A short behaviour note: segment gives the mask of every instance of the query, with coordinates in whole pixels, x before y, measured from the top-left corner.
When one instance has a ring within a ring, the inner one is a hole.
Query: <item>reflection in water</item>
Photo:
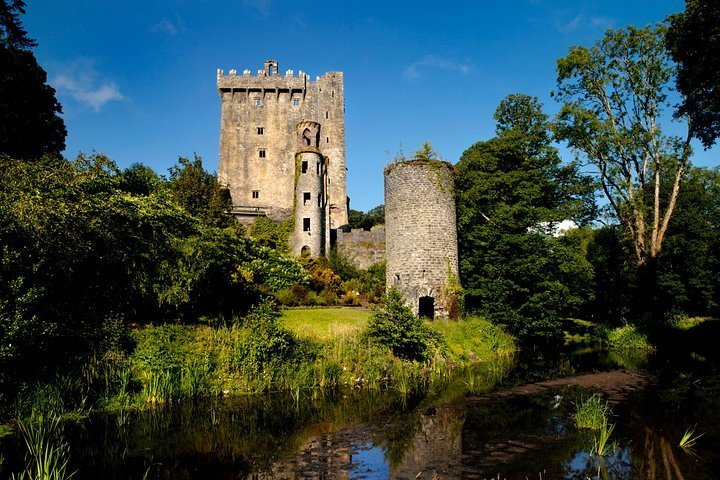
[[[656,360],[655,382],[649,386],[612,384],[613,375],[601,374],[577,378],[573,387],[556,382],[522,386],[522,378],[545,379],[562,373],[578,373],[611,361],[588,350],[595,359],[569,357],[521,359],[516,364],[486,365],[402,396],[394,389],[373,394],[346,392],[295,399],[274,395],[172,405],[144,412],[126,412],[121,415],[98,414],[83,422],[67,424],[65,435],[72,446],[70,470],[78,470],[75,479],[141,479],[150,466],[148,479],[327,478],[464,478],[539,479],[590,479],[706,480],[720,477],[720,376],[711,360],[683,367],[678,360]],[[616,429],[612,438],[619,447],[602,459],[592,453],[593,433],[576,430],[572,418],[577,403],[590,394],[587,388],[598,384],[614,403]],[[19,439],[5,438],[1,450],[8,463],[6,472],[19,470],[23,455]],[[693,457],[676,444],[685,429],[696,424],[705,434]],[[477,397],[465,398],[468,389]]]

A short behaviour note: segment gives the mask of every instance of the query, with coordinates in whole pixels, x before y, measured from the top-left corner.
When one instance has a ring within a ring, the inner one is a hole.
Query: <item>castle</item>
[[[226,75],[218,69],[217,86],[221,99],[220,159],[218,173],[219,181],[229,187],[233,206],[233,214],[242,224],[251,224],[257,216],[265,216],[278,222],[295,218],[296,229],[290,244],[294,254],[307,252],[314,256],[324,255],[330,244],[330,231],[348,223],[349,200],[346,191],[346,177],[343,76],[341,72],[329,72],[313,81],[302,70],[296,75],[289,69],[284,76],[279,75],[277,62],[269,59],[255,76],[247,69],[240,75],[233,69]]]
[[[280,77],[277,62],[269,59],[255,76],[247,69],[240,75],[234,70],[217,72],[217,88],[221,98],[221,112],[219,182],[229,187],[233,206],[231,212],[242,224],[251,225],[257,217],[267,217],[275,221],[293,221],[293,233],[289,241],[293,255],[324,256],[334,247],[359,267],[364,268],[387,258],[386,284],[397,286],[416,315],[432,317],[454,315],[449,286],[458,271],[457,238],[455,212],[453,166],[447,162],[418,160],[392,164],[385,169],[386,227],[378,226],[368,231],[347,228],[349,205],[346,188],[343,73],[329,72],[312,80],[301,70],[297,76],[290,70]]]

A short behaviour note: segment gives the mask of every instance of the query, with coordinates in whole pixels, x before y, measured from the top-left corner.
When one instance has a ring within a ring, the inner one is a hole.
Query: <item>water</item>
[[[83,421],[66,425],[65,437],[71,445],[70,471],[78,470],[74,479],[143,479],[156,479],[320,478],[404,478],[551,479],[683,479],[706,480],[720,478],[720,373],[713,349],[686,351],[673,357],[637,358],[612,357],[592,349],[578,348],[552,355],[524,352],[492,392],[470,398],[461,393],[462,378],[441,389],[403,398],[393,390],[372,394],[351,391],[325,395],[308,393],[298,402],[280,395],[226,399],[171,405],[150,411],[121,415],[96,414]],[[616,449],[602,459],[592,454],[593,433],[577,430],[572,419],[576,403],[589,396],[597,384],[613,403]],[[9,437],[2,442],[7,471],[20,469],[24,452],[20,439]],[[691,453],[677,445],[685,429],[693,426],[704,435]],[[601,373],[622,366],[642,366],[643,376]],[[540,380],[572,376],[580,379],[575,385],[537,384]]]

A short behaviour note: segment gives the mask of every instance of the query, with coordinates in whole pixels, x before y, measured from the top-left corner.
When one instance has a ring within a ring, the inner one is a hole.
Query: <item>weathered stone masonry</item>
[[[280,77],[277,62],[269,60],[255,77],[248,69],[240,75],[234,70],[230,70],[228,76],[218,69],[217,86],[221,99],[221,115],[219,181],[229,186],[233,205],[233,213],[243,223],[250,223],[258,216],[266,216],[279,222],[292,217],[295,204],[295,157],[298,152],[297,125],[304,121],[315,122],[322,127],[316,148],[327,161],[327,222],[332,229],[347,224],[348,206],[346,187],[346,164],[345,153],[343,76],[341,72],[329,72],[312,81],[302,70],[296,76],[291,69]]]
[[[336,247],[339,253],[350,261],[355,267],[365,269],[369,268],[373,264],[379,263],[385,260],[386,242],[385,227],[382,225],[377,225],[370,230],[358,229],[341,229],[337,230]]]
[[[415,315],[447,317],[450,310],[448,290],[458,273],[458,255],[453,166],[447,162],[432,160],[415,160],[389,164],[385,170],[385,215],[387,267],[385,284],[398,288]]]

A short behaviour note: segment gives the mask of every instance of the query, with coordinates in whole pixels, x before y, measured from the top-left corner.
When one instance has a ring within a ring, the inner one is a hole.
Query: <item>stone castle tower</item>
[[[221,115],[219,181],[229,186],[234,215],[244,224],[251,224],[257,216],[266,216],[273,220],[282,221],[295,217],[295,239],[291,241],[294,253],[298,254],[305,246],[313,256],[321,255],[329,243],[329,230],[348,224],[348,203],[346,183],[343,76],[341,72],[329,72],[312,81],[302,70],[296,76],[291,69],[280,77],[277,62],[272,60],[264,62],[264,69],[253,75],[247,69],[240,75],[233,69],[226,75],[218,69],[217,86],[221,99]],[[308,170],[299,172],[306,161]]]
[[[456,313],[457,306],[453,306],[452,285],[458,274],[458,250],[453,166],[447,162],[436,160],[412,160],[390,164],[385,169],[385,223],[387,268],[386,273],[386,285],[396,287],[402,294],[415,315],[430,317],[447,317]]]

